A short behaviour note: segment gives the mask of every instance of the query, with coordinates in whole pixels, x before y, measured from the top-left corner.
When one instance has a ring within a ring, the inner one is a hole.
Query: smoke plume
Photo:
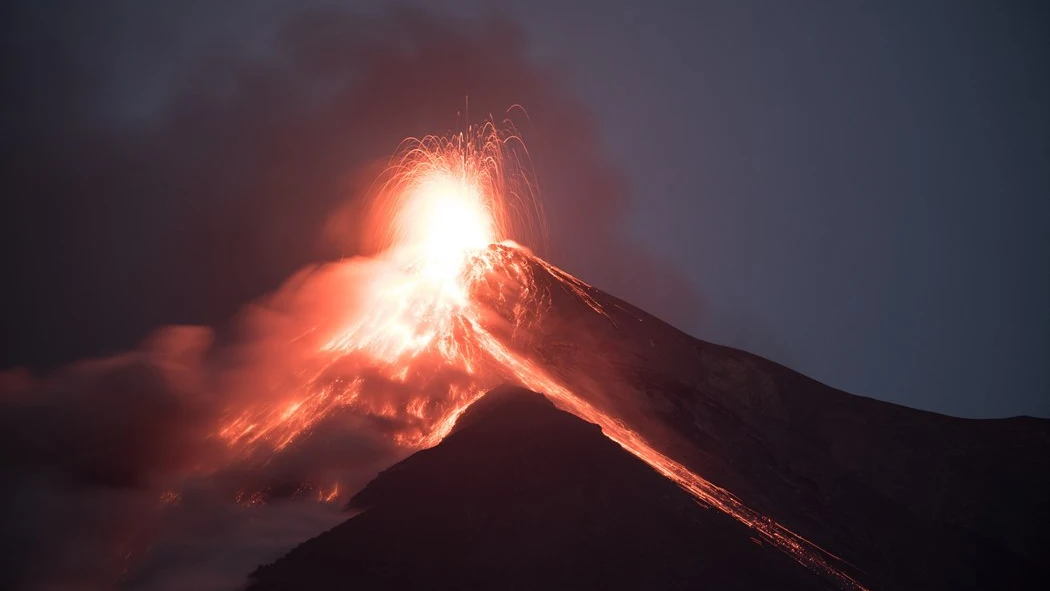
[[[2,470],[0,548],[6,559],[0,587],[96,588],[122,584],[141,589],[234,588],[252,568],[346,517],[339,509],[353,491],[407,452],[391,439],[415,426],[377,413],[335,413],[278,456],[240,455],[214,435],[228,417],[245,408],[279,402],[308,362],[309,331],[353,310],[357,287],[380,271],[365,255],[361,196],[402,138],[462,129],[471,121],[512,117],[530,151],[551,231],[549,258],[591,282],[677,320],[691,315],[689,286],[624,238],[620,228],[629,204],[622,175],[605,161],[594,121],[554,69],[532,63],[522,31],[506,20],[448,21],[410,10],[368,17],[334,9],[287,10],[250,43],[230,43],[161,53],[174,61],[147,91],[122,92],[126,59],[148,34],[186,35],[173,16],[173,30],[126,33],[140,24],[116,1],[91,8],[15,6],[4,30],[9,50],[2,114],[5,194],[12,196],[3,213],[5,300],[2,363],[35,367],[0,373]],[[399,386],[379,376],[362,376],[396,404]],[[455,385],[462,376],[442,375],[442,382]],[[114,355],[145,334],[139,347]],[[94,357],[40,371],[83,355]]]

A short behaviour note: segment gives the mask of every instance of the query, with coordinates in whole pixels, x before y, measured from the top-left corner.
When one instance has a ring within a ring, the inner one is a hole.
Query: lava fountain
[[[326,416],[345,411],[387,419],[399,426],[390,434],[396,444],[409,451],[430,447],[446,436],[461,413],[482,394],[500,383],[513,382],[547,395],[557,406],[601,427],[604,434],[672,480],[705,505],[722,510],[807,567],[845,589],[864,589],[837,566],[838,560],[806,539],[745,506],[739,499],[660,452],[621,417],[608,414],[589,393],[572,391],[511,340],[550,304],[550,294],[536,284],[535,270],[546,272],[556,284],[598,314],[605,313],[587,284],[546,262],[512,240],[520,240],[542,249],[546,242],[543,214],[528,171],[527,153],[518,137],[489,123],[446,138],[436,136],[407,140],[373,188],[368,225],[378,271],[367,285],[354,286],[357,300],[345,317],[326,320],[308,331],[311,353],[282,398],[230,411],[217,433],[232,451],[245,457],[278,453],[314,429]]]

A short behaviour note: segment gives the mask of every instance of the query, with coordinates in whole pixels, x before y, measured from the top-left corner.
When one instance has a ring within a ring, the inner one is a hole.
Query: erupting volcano
[[[691,588],[704,581],[726,588],[868,589],[975,588],[1021,581],[1040,572],[1037,547],[1048,512],[1037,492],[1047,488],[1050,429],[1040,420],[968,421],[918,411],[842,393],[759,357],[695,339],[547,262],[546,222],[524,145],[516,134],[490,123],[448,136],[406,140],[371,188],[364,222],[370,255],[304,270],[270,299],[251,309],[248,336],[214,352],[192,372],[187,360],[203,357],[200,339],[175,330],[127,358],[147,363],[147,376],[214,400],[189,414],[191,459],[161,472],[160,513],[176,522],[182,501],[210,510],[218,502],[245,511],[264,511],[292,499],[314,499],[329,521],[346,501],[364,512],[256,573],[259,589],[297,588],[297,580],[328,586],[352,554],[362,578],[385,587],[389,571],[415,572],[403,585],[431,584],[428,573],[442,572],[440,588],[452,588],[480,562],[486,563],[480,586],[531,581],[555,588],[581,588],[623,580],[642,587]],[[150,527],[133,526],[121,535],[121,572],[149,571]],[[502,385],[541,394],[552,404],[514,401],[498,412],[483,412]],[[563,546],[568,543],[594,576],[566,572]],[[435,538],[422,546],[405,541],[427,535],[445,539],[448,550],[434,554]],[[364,478],[403,459],[362,490]],[[346,449],[369,450],[344,460]]]
[[[472,3],[223,2],[16,2],[5,14],[3,271],[5,300],[0,359],[0,590],[293,591],[314,589],[776,591],[974,591],[1029,588],[1050,578],[1050,427],[1048,302],[1050,237],[1040,226],[1050,179],[1042,167],[1050,133],[1044,35],[1045,9],[834,4],[759,10],[748,4],[514,3],[483,11]]]
[[[619,409],[602,401],[599,393],[569,386],[554,376],[532,344],[553,298],[569,295],[612,326],[615,322],[586,283],[542,260],[512,239],[537,239],[543,245],[543,215],[514,146],[521,147],[518,138],[489,124],[448,138],[431,137],[409,141],[376,186],[372,222],[386,231],[374,237],[382,270],[373,284],[364,286],[350,316],[328,326],[317,326],[301,338],[316,341],[315,354],[302,371],[303,380],[281,403],[249,408],[230,417],[219,433],[230,446],[247,454],[280,452],[333,411],[345,407],[380,416],[397,417],[413,427],[393,434],[399,446],[414,450],[434,445],[446,436],[458,418],[481,394],[506,381],[546,394],[559,407],[601,427],[605,435],[692,494],[699,503],[719,509],[753,529],[757,535],[845,589],[863,589],[837,563],[836,558],[775,521],[751,509],[726,490],[716,486],[662,452],[644,429],[646,401],[637,401]],[[406,386],[397,394],[369,387],[368,380],[376,377]]]

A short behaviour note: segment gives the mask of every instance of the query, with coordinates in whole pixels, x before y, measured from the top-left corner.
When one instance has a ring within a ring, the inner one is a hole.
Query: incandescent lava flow
[[[483,393],[503,382],[513,382],[545,394],[559,407],[601,427],[603,433],[694,496],[702,504],[719,509],[753,529],[757,535],[842,589],[862,589],[835,557],[771,519],[747,507],[731,493],[708,481],[662,451],[641,402],[631,414],[593,392],[564,384],[529,346],[532,331],[556,297],[571,297],[585,305],[590,313],[609,317],[586,283],[551,265],[511,239],[529,242],[541,250],[545,244],[543,217],[527,167],[527,155],[518,137],[490,123],[447,138],[433,136],[407,141],[374,187],[369,227],[382,229],[370,237],[378,253],[371,262],[376,267],[366,284],[352,286],[345,310],[309,328],[301,338],[309,347],[296,380],[277,404],[272,401],[230,411],[217,434],[241,458],[262,457],[277,453],[313,429],[326,416],[344,409],[403,425],[390,433],[395,443],[409,451],[431,446],[445,438],[460,414]]]

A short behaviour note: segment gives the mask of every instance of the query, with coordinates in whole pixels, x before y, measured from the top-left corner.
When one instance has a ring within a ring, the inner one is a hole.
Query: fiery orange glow
[[[332,502],[339,499],[340,493],[340,487],[338,482],[336,482],[328,489],[322,488],[318,490],[318,500],[322,502]]]
[[[561,408],[600,426],[606,435],[705,504],[720,509],[753,529],[760,537],[845,589],[864,588],[834,565],[835,558],[778,523],[750,509],[729,492],[709,482],[660,452],[622,420],[588,402],[587,393],[570,391],[545,369],[541,362],[509,346],[507,335],[528,329],[528,320],[543,312],[550,296],[536,287],[532,269],[541,269],[595,313],[608,317],[587,284],[539,258],[511,239],[544,246],[542,211],[535,198],[520,140],[490,124],[447,138],[430,137],[408,141],[377,184],[371,223],[383,229],[376,237],[380,270],[370,284],[361,286],[360,301],[346,319],[310,331],[314,352],[283,399],[231,413],[217,433],[237,453],[278,452],[318,426],[323,419],[343,410],[393,421],[400,426],[390,437],[407,452],[440,443],[466,408],[488,390],[508,380],[545,394]],[[508,318],[494,319],[487,298],[503,299],[506,290],[516,293]],[[341,495],[339,483],[318,491],[319,501],[332,501]],[[258,494],[241,493],[236,501],[249,506],[262,502]]]

